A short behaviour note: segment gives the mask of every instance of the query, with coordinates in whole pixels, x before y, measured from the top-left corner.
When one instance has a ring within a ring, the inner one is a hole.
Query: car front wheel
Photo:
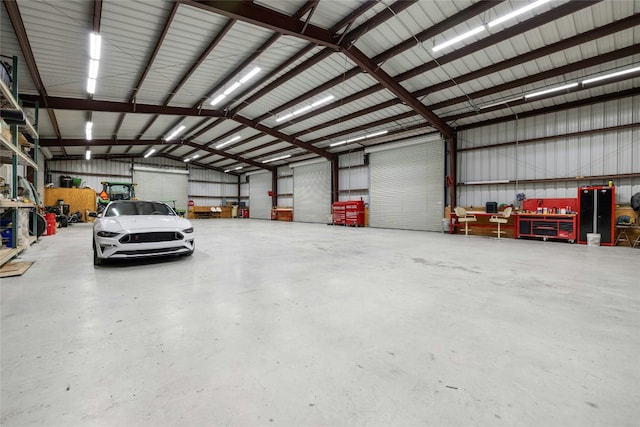
[[[94,239],[93,246],[93,260],[94,266],[98,266],[103,265],[105,261],[104,259],[99,257],[97,252],[96,243]]]

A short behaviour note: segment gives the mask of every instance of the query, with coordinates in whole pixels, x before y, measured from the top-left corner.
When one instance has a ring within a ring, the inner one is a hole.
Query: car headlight
[[[103,231],[99,231],[98,233],[97,231],[97,236],[102,237],[115,237],[119,235],[121,233]]]
[[[187,233],[193,233],[194,229],[193,231],[193,227],[189,227],[191,228],[183,229],[182,232]]]

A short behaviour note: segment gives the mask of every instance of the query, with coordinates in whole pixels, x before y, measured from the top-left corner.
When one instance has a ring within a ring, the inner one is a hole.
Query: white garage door
[[[292,164],[291,166],[294,172],[293,177],[293,197],[294,221],[300,222],[321,223],[326,223],[330,222],[331,207],[331,163],[328,161],[321,161],[310,164],[306,164],[302,161],[300,165]]]
[[[387,149],[373,149],[369,151],[370,177],[370,227],[431,231],[442,231],[444,188],[444,141],[424,138],[417,138],[392,146]]]
[[[175,208],[179,210],[187,210],[188,176],[188,171],[177,169],[163,169],[139,166],[134,166],[133,177],[133,182],[137,184],[135,188],[136,196],[139,200],[175,201]]]
[[[272,198],[267,194],[271,190],[272,182],[272,173],[268,172],[251,175],[249,177],[249,212],[250,218],[261,219],[271,219]]]

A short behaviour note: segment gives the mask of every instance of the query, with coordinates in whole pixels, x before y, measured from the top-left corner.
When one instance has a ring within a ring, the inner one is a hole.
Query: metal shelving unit
[[[19,126],[15,125],[10,125],[11,135],[11,140],[0,133],[0,163],[5,164],[11,162],[12,166],[12,194],[15,199],[17,192],[17,169],[18,165],[30,166],[34,171],[34,181],[37,182],[37,175],[38,171],[37,160],[38,142],[39,138],[37,128],[37,104],[36,107],[36,123],[32,124],[27,118],[25,124]],[[22,215],[18,215],[18,211],[22,209],[29,209],[30,214],[36,215],[36,206],[31,203],[25,203],[14,200],[0,200],[0,211],[10,210],[11,214],[11,248],[0,249],[0,266],[9,261],[36,240],[36,221],[34,217],[34,231],[33,236],[29,236],[18,244],[18,236],[19,222],[23,220]],[[13,109],[23,111],[18,99],[17,68],[17,57],[12,57],[13,63],[12,87],[10,88],[2,81],[0,81],[0,98]],[[34,158],[23,152],[18,142],[18,133],[20,129],[29,133],[34,138],[33,150]],[[23,227],[30,227],[27,220]]]

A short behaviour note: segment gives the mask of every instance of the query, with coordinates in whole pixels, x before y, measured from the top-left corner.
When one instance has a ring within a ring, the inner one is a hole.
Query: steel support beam
[[[170,115],[201,117],[224,117],[223,113],[217,110],[199,109],[195,108],[179,107],[144,104],[134,104],[127,102],[103,101],[94,99],[90,100],[71,98],[53,97],[45,96],[24,95],[20,98],[27,101],[37,101],[46,106],[45,108],[54,109],[84,111],[94,111],[118,113]]]
[[[45,101],[48,95],[45,87],[39,72],[37,66],[27,35],[18,7],[16,0],[5,0],[3,1],[13,28],[29,72],[38,92]],[[61,133],[57,119],[54,111],[49,109],[50,107],[44,102],[40,102],[41,108],[46,108],[57,138],[61,138]],[[26,100],[26,97],[21,96],[21,99]]]
[[[266,28],[278,33],[294,36],[305,40],[317,45],[331,48],[339,51],[339,47],[331,34],[319,27],[310,24],[306,24],[298,19],[277,12],[273,10],[248,1],[234,2],[226,0],[184,0],[183,3],[233,19],[253,24],[260,27]]]

